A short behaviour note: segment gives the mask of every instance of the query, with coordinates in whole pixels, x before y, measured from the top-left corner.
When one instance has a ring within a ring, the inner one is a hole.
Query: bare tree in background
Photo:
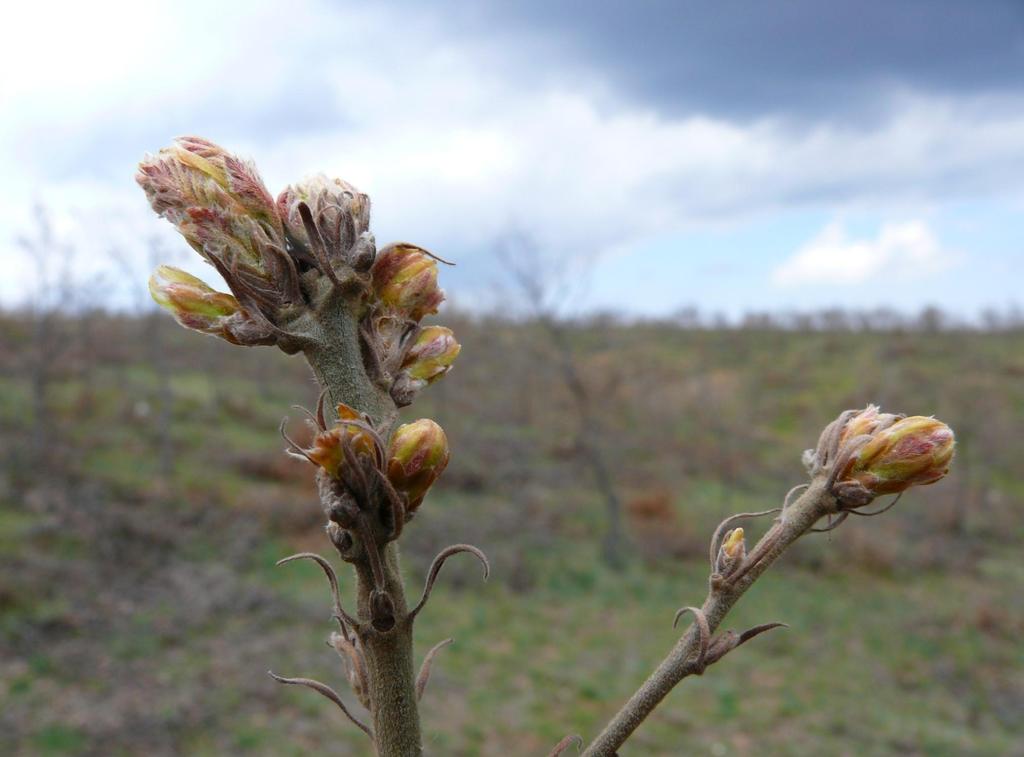
[[[157,471],[164,489],[173,481],[174,461],[174,449],[171,428],[174,400],[167,357],[167,348],[164,341],[165,321],[160,309],[151,298],[147,290],[136,285],[143,275],[139,268],[140,257],[116,247],[111,250],[111,256],[124,275],[124,280],[132,283],[135,310],[144,316],[144,331],[147,360],[155,378],[155,385],[151,395],[148,417],[152,418],[152,427],[157,443]],[[147,241],[147,255],[142,258],[145,275],[155,269],[161,262],[174,261],[178,254],[168,249],[158,237],[154,236]]]
[[[75,342],[64,320],[66,315],[84,304],[82,293],[76,289],[72,268],[74,253],[72,245],[56,238],[50,213],[41,203],[34,210],[36,228],[34,234],[18,236],[17,242],[31,262],[34,273],[34,284],[28,289],[27,308],[31,338],[21,351],[30,385],[32,416],[29,461],[50,461],[55,451],[55,424],[51,404],[51,385],[66,369]]]
[[[568,330],[558,311],[558,305],[570,299],[572,276],[566,271],[556,271],[554,265],[543,260],[534,242],[523,234],[514,232],[507,235],[497,247],[505,270],[510,272],[533,318],[548,338],[562,382],[572,399],[576,420],[576,429],[573,446],[576,458],[587,466],[599,494],[605,503],[606,527],[602,540],[602,556],[609,565],[620,566],[625,560],[625,533],[622,522],[622,505],[602,441],[606,435],[594,406],[593,399],[583,379]]]

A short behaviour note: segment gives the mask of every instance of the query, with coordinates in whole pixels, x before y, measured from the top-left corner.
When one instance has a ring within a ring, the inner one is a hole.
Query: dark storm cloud
[[[819,0],[684,2],[665,0],[614,2],[610,0],[522,1],[485,0],[474,4],[449,3],[439,12],[454,34],[522,36],[527,44],[545,51],[543,58],[557,67],[600,70],[620,93],[648,103],[667,113],[702,112],[734,119],[767,115],[870,116],[885,106],[885,94],[904,89],[935,95],[1024,94],[1024,2],[1017,0],[898,0],[891,2],[827,2]]]

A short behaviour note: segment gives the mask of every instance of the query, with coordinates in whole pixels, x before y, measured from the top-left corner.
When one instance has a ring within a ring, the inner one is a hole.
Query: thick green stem
[[[727,614],[744,593],[796,539],[805,533],[822,517],[836,509],[835,501],[822,480],[814,482],[796,502],[786,509],[784,517],[769,530],[755,548],[765,550],[762,558],[735,583],[711,588],[702,607],[712,634],[722,622]],[[699,644],[699,633],[695,623],[679,640],[668,655],[585,751],[583,757],[611,757],[672,689],[686,676],[700,672],[696,660]]]
[[[376,750],[381,757],[411,757],[422,754],[420,726],[415,689],[412,631],[399,567],[397,546],[393,541],[382,548],[377,578],[368,552],[353,562],[357,575],[358,614],[362,622],[358,631],[363,652]],[[337,296],[321,305],[309,329],[304,353],[320,384],[327,392],[332,405],[343,403],[370,416],[385,437],[396,414],[396,408],[389,394],[374,382],[365,367],[359,330],[361,309],[357,299]],[[395,626],[385,631],[376,630],[372,624],[371,595],[375,588],[383,589],[394,605]],[[366,528],[358,536],[363,539],[376,540],[374,529]],[[372,543],[364,542],[364,549],[375,549]]]
[[[344,302],[338,302],[335,307],[324,308],[317,318],[316,325],[317,334],[304,349],[304,354],[321,386],[327,390],[332,406],[343,403],[359,411],[369,414],[376,423],[390,420],[394,413],[395,407],[388,393],[376,385],[368,374],[364,364],[358,327],[358,314],[347,309]]]
[[[405,757],[422,754],[420,727],[415,688],[415,673],[413,659],[412,623],[408,619],[408,610],[400,573],[397,546],[393,541],[385,547],[383,556],[384,588],[393,600],[397,623],[394,628],[385,633],[378,632],[367,622],[360,637],[365,657],[366,667],[377,753],[383,757]],[[359,615],[364,621],[371,617],[370,596],[375,586],[373,573],[368,562],[359,560],[356,565]]]

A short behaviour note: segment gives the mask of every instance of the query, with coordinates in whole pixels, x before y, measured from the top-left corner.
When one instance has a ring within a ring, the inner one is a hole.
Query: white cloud
[[[772,281],[779,285],[831,284],[838,285],[856,285],[883,277],[887,280],[928,276],[945,270],[957,261],[957,254],[943,248],[936,236],[923,220],[911,220],[906,222],[884,224],[874,239],[851,239],[840,222],[832,222],[773,272]]]
[[[103,268],[102,238],[113,217],[131,219],[126,228],[153,228],[155,224],[131,178],[136,160],[182,131],[197,131],[257,160],[273,192],[306,173],[322,170],[342,176],[372,195],[377,239],[406,238],[458,258],[464,272],[486,256],[495,238],[512,225],[532,233],[541,248],[559,255],[628,249],[641,238],[712,220],[726,223],[783,207],[871,208],[939,202],[944,198],[1017,191],[1024,140],[1024,102],[991,107],[984,103],[903,96],[887,119],[870,127],[764,121],[736,122],[697,115],[670,117],[613,99],[600,79],[545,77],[514,38],[455,38],[427,11],[381,7],[345,8],[316,0],[279,4],[184,2],[104,5],[71,16],[38,4],[20,4],[10,25],[23,31],[0,54],[0,260],[20,254],[9,239],[24,228],[34,198],[96,220],[76,240],[96,248],[82,265]],[[24,288],[18,275],[0,282],[0,302],[10,302]]]

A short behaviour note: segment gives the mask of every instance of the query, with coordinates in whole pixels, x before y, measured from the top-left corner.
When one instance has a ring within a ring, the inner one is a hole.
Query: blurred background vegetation
[[[564,733],[594,734],[673,644],[672,613],[705,594],[707,538],[722,516],[778,505],[785,491],[805,478],[799,455],[840,410],[876,402],[888,410],[937,415],[955,428],[960,444],[951,476],[934,487],[912,490],[884,519],[856,521],[802,542],[744,599],[727,624],[737,628],[779,619],[792,627],[752,642],[708,674],[679,686],[622,753],[637,754],[1024,754],[1024,612],[1021,510],[1024,488],[1018,441],[1024,414],[1024,329],[1019,319],[991,317],[982,328],[960,328],[933,310],[914,318],[837,311],[803,316],[753,316],[738,324],[709,323],[691,311],[671,320],[624,323],[608,316],[553,323],[547,318],[500,319],[445,312],[464,349],[451,375],[422,394],[409,417],[434,416],[450,435],[452,463],[403,539],[405,567],[414,596],[433,553],[453,541],[477,543],[493,560],[493,579],[483,586],[475,560],[452,560],[418,626],[418,653],[449,635],[456,641],[439,656],[423,705],[429,754],[543,755]],[[264,671],[321,678],[345,692],[338,661],[323,643],[330,630],[328,587],[314,565],[273,566],[276,559],[301,549],[330,553],[308,467],[284,456],[276,425],[295,403],[313,406],[318,392],[303,361],[268,349],[242,349],[184,331],[160,313],[128,315],[44,305],[0,316],[0,751],[14,755],[362,754],[365,738],[313,693],[277,686]],[[618,503],[621,519],[608,554],[609,503]],[[595,455],[608,466],[608,482],[593,478]]]

